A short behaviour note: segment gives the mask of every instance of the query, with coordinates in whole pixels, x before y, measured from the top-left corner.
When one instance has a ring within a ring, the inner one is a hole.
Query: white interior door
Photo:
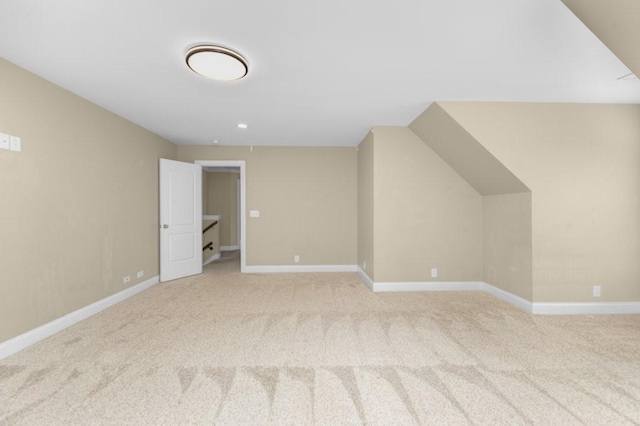
[[[202,169],[200,165],[160,159],[160,281],[164,282],[183,277],[202,273]]]

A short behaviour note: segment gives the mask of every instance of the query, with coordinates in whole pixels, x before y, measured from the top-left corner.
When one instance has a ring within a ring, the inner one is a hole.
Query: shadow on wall
[[[482,197],[482,280],[533,302],[620,302],[640,300],[640,263],[640,202],[637,196],[640,187],[640,106],[607,104],[539,104],[517,103],[442,102],[433,104],[408,127]],[[594,300],[592,293],[594,286],[602,286],[602,297]],[[450,252],[460,262],[464,262],[460,250]],[[452,188],[447,180],[435,175],[442,185]],[[420,222],[421,218],[404,217],[405,221]],[[439,228],[436,223],[431,229],[436,236]],[[452,201],[456,199],[454,192],[448,191]],[[383,156],[375,161],[387,161]]]

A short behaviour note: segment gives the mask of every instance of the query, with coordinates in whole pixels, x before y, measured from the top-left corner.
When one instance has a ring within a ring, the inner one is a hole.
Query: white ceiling
[[[559,0],[405,0],[396,2],[377,0],[271,1],[153,0],[117,1],[109,0],[1,0],[0,5],[0,56],[49,80],[178,144],[210,144],[215,138],[223,145],[245,144],[262,145],[356,146],[373,125],[407,125],[434,100],[449,100],[557,102],[607,102],[640,103],[640,80],[620,81],[616,78],[630,72]],[[251,64],[248,78],[232,83],[215,82],[193,74],[183,63],[186,49],[200,42],[213,42],[237,49]],[[238,121],[250,124],[244,132],[236,127]]]

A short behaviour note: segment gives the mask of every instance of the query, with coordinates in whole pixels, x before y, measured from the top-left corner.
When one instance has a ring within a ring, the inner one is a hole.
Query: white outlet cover
[[[140,278],[144,276],[144,271],[139,271],[137,274],[137,278]]]
[[[0,133],[0,149],[10,149],[10,135]]]
[[[431,277],[435,278],[436,276],[437,278],[438,272],[437,268],[432,268],[431,271]]]
[[[11,136],[10,139],[10,147],[11,151],[21,152],[21,138],[17,136]]]
[[[249,215],[251,217],[260,217],[260,211],[258,210],[250,210]]]

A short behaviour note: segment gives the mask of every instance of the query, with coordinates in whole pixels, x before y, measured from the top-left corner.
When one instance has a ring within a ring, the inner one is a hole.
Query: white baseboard
[[[499,288],[487,283],[483,282],[481,290],[486,293],[491,295],[515,306],[529,313],[533,313],[532,302],[514,294]]]
[[[236,245],[232,246],[220,246],[220,251],[232,251],[239,250],[240,248],[240,246]]]
[[[375,292],[385,292],[396,291],[400,292],[417,291],[482,291],[536,315],[586,315],[613,314],[640,314],[640,302],[549,303],[543,302],[534,303],[487,283],[477,282],[373,282],[367,274],[356,265],[270,265],[265,266],[246,266],[246,272],[253,273],[308,272],[358,272],[366,285]],[[0,343],[0,360],[16,353],[32,345],[139,293],[159,283],[159,275],[50,322],[4,342]],[[211,262],[215,259],[218,254],[210,257]]]
[[[403,292],[442,291],[479,291],[483,283],[479,282],[453,282],[435,281],[433,282],[374,282],[374,292],[392,292],[399,291]]]
[[[529,313],[540,315],[573,315],[626,314],[640,314],[640,302],[618,302],[570,303],[538,303],[530,301],[485,282],[374,282],[359,266],[357,270],[364,283],[374,292],[401,292],[424,291],[482,291],[517,307]]]
[[[640,302],[596,302],[592,303],[588,302],[580,303],[547,303],[541,302],[539,303],[533,303],[532,313],[540,315],[581,315],[630,314],[640,314]]]
[[[477,291],[481,289],[483,283],[479,282],[444,282],[440,281],[426,282],[375,282],[367,275],[365,271],[358,267],[358,272],[367,286],[375,292],[409,292],[432,291]]]
[[[357,265],[260,265],[256,266],[246,266],[245,272],[250,273],[293,273],[316,272],[357,272]]]
[[[215,254],[203,262],[203,266],[205,266],[212,262],[221,258],[221,254],[219,253],[217,253]]]
[[[363,280],[366,285],[373,291],[374,291],[374,283],[370,277],[368,275],[362,268],[358,267],[358,272],[360,276]]]
[[[549,302],[532,302],[487,283],[483,283],[483,291],[513,305],[527,312],[537,315],[598,315],[609,314],[613,315],[626,314],[640,314],[640,302]]]
[[[159,276],[155,276],[143,282],[70,313],[50,322],[4,342],[0,343],[0,359],[3,359],[20,351],[73,325],[98,313],[137,294],[159,283]]]

